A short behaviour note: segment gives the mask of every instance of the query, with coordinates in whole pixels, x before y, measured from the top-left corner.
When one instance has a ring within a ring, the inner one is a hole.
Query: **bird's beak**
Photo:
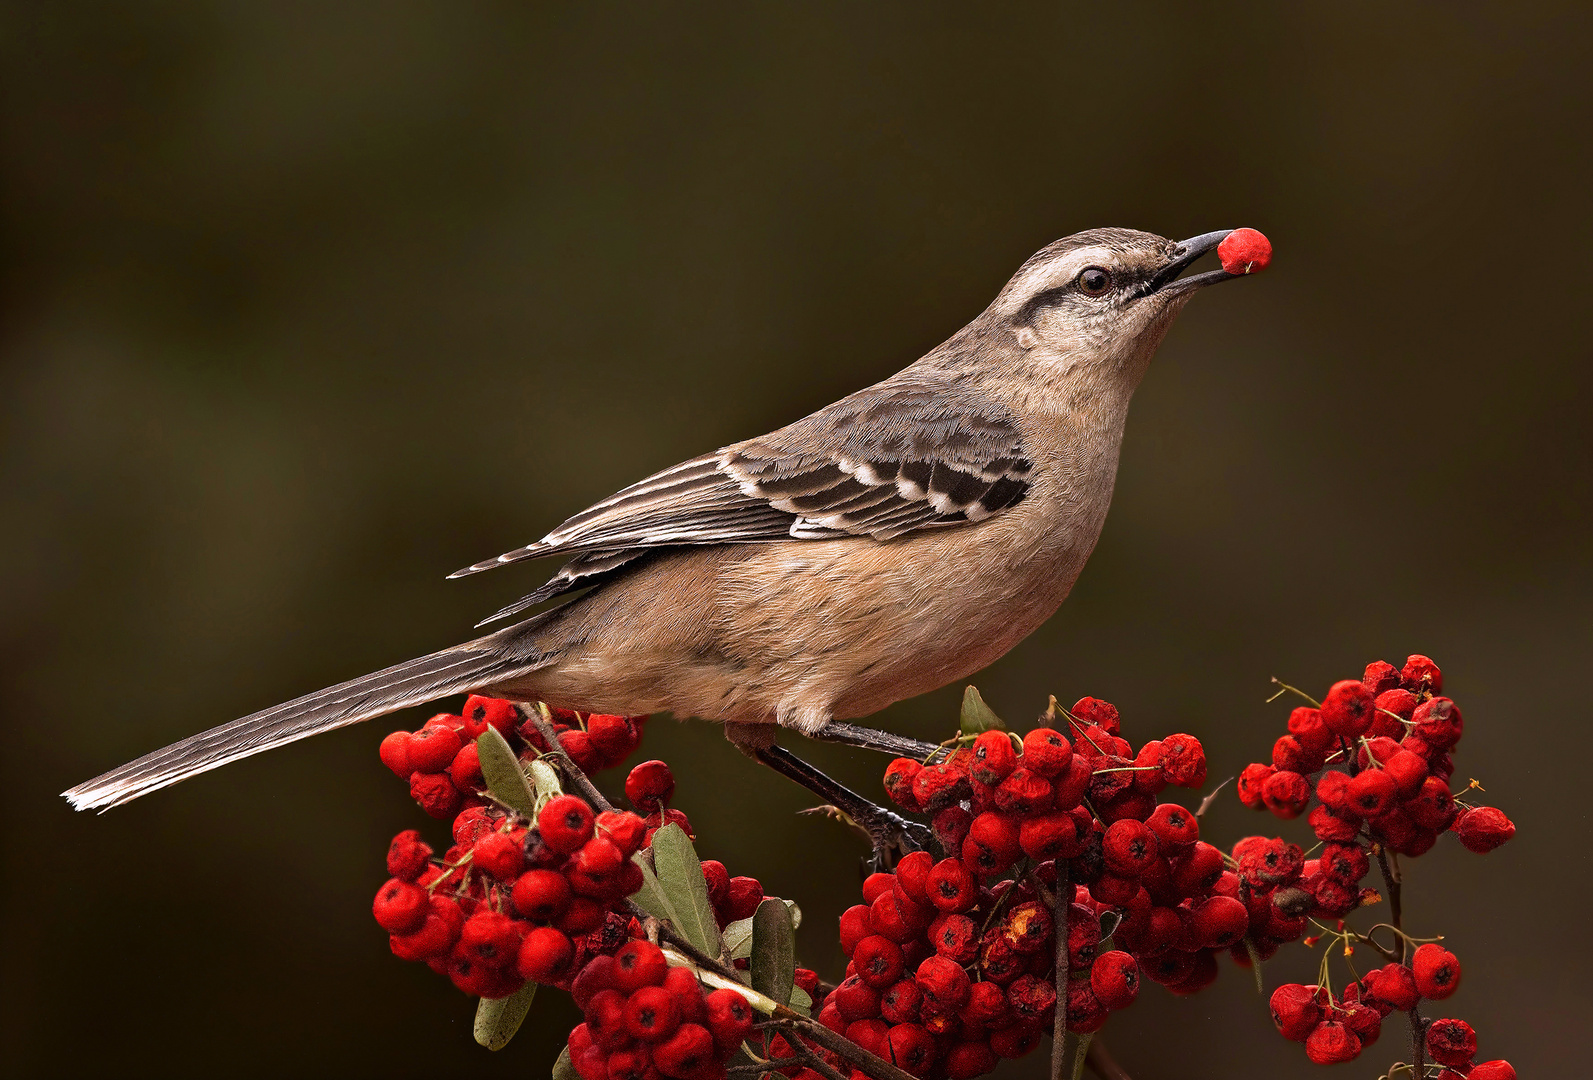
[[[1219,269],[1181,278],[1180,274],[1202,256],[1216,249],[1233,230],[1218,230],[1189,238],[1175,245],[1170,262],[1143,288],[1141,295],[1159,294],[1164,296],[1186,294],[1208,285],[1244,276],[1231,274]]]

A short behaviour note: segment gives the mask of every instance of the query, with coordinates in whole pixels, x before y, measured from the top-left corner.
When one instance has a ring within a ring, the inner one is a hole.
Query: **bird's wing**
[[[561,554],[576,556],[545,587],[499,614],[506,615],[610,573],[650,549],[676,546],[868,536],[883,541],[917,530],[981,521],[1018,503],[1027,494],[1033,462],[1023,446],[1013,412],[998,402],[975,398],[948,383],[897,379],[861,391],[776,432],[691,459],[626,488],[567,520],[539,541],[455,572],[455,578],[525,559]]]

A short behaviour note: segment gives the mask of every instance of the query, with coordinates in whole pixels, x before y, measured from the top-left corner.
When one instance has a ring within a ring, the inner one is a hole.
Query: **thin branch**
[[[1377,862],[1389,896],[1390,908],[1390,926],[1398,934],[1400,962],[1406,964],[1410,951],[1410,943],[1402,928],[1402,881],[1393,869],[1381,839],[1374,837]],[[1426,1076],[1425,1021],[1420,1014],[1419,1006],[1408,1010],[1407,1017],[1410,1026],[1413,1067],[1413,1075],[1418,1078]]]
[[[848,1078],[833,1067],[820,1055],[799,1038],[796,1042],[797,1049],[809,1066],[829,1080],[848,1080]]]
[[[1051,1080],[1062,1080],[1066,1066],[1065,1043],[1067,1031],[1069,960],[1069,913],[1074,891],[1070,881],[1070,869],[1066,861],[1060,858],[1055,861],[1057,878],[1053,899],[1053,927],[1055,939],[1055,990],[1056,994],[1051,1062]]]
[[[517,704],[517,711],[530,722],[549,748],[547,755],[568,781],[578,788],[583,796],[600,812],[610,812],[615,808],[596,787],[583,770],[561,748],[556,735],[537,703]]]

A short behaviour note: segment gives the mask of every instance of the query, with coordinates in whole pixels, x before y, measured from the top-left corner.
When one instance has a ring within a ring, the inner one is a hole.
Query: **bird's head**
[[[1177,313],[1200,288],[1245,275],[1220,269],[1181,277],[1200,257],[1217,249],[1233,230],[1219,230],[1178,242],[1135,230],[1104,228],[1081,232],[1054,242],[1027,260],[981,318],[986,332],[1022,351],[1024,367],[1074,383],[1135,388]]]

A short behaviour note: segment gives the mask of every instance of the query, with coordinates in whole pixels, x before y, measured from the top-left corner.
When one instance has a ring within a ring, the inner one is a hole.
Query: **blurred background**
[[[445,572],[535,538],[572,512],[659,467],[786,422],[902,367],[974,317],[1030,252],[1082,227],[1123,224],[1175,238],[1238,224],[1263,229],[1278,251],[1265,277],[1200,296],[1173,331],[1134,402],[1112,515],[1090,567],[1058,617],[976,681],[994,708],[1016,722],[1087,693],[1117,702],[1134,741],[1182,729],[1205,740],[1215,781],[1268,754],[1289,703],[1264,704],[1273,674],[1317,692],[1374,659],[1431,653],[1470,721],[1458,761],[1521,826],[1516,842],[1482,859],[1447,840],[1410,870],[1410,925],[1450,936],[1467,976],[1451,1007],[1526,1075],[1568,1075],[1585,1055],[1588,723],[1590,425],[1587,5],[1261,5],[1219,16],[1196,5],[461,5],[6,4],[0,11],[0,697],[4,727],[1,1034],[14,1075],[543,1077],[575,1015],[567,996],[547,992],[519,1039],[496,1055],[471,1043],[472,1003],[424,967],[395,961],[368,911],[391,834],[428,823],[375,755],[379,737],[428,713],[357,727],[226,768],[99,818],[71,813],[57,791],[200,728],[464,638],[474,621],[541,581],[541,564],[449,583]],[[856,895],[862,847],[830,821],[794,815],[813,799],[742,760],[710,725],[657,721],[641,751],[673,762],[703,853],[803,904],[800,958],[833,978],[842,968],[834,920]],[[1135,1077],[1311,1076],[1319,1071],[1275,1034],[1246,974],[1227,969],[1213,990],[1179,1001],[1153,986],[1106,1033]],[[877,722],[924,738],[950,733],[959,689],[895,706]],[[1224,797],[1202,828],[1221,843],[1275,824]],[[814,746],[817,762],[872,793],[885,760]],[[1406,1051],[1393,1026],[1345,1075],[1375,1076]],[[1311,976],[1317,955],[1296,947],[1268,967],[1269,984]],[[1002,1075],[1040,1076],[1038,1055]]]

